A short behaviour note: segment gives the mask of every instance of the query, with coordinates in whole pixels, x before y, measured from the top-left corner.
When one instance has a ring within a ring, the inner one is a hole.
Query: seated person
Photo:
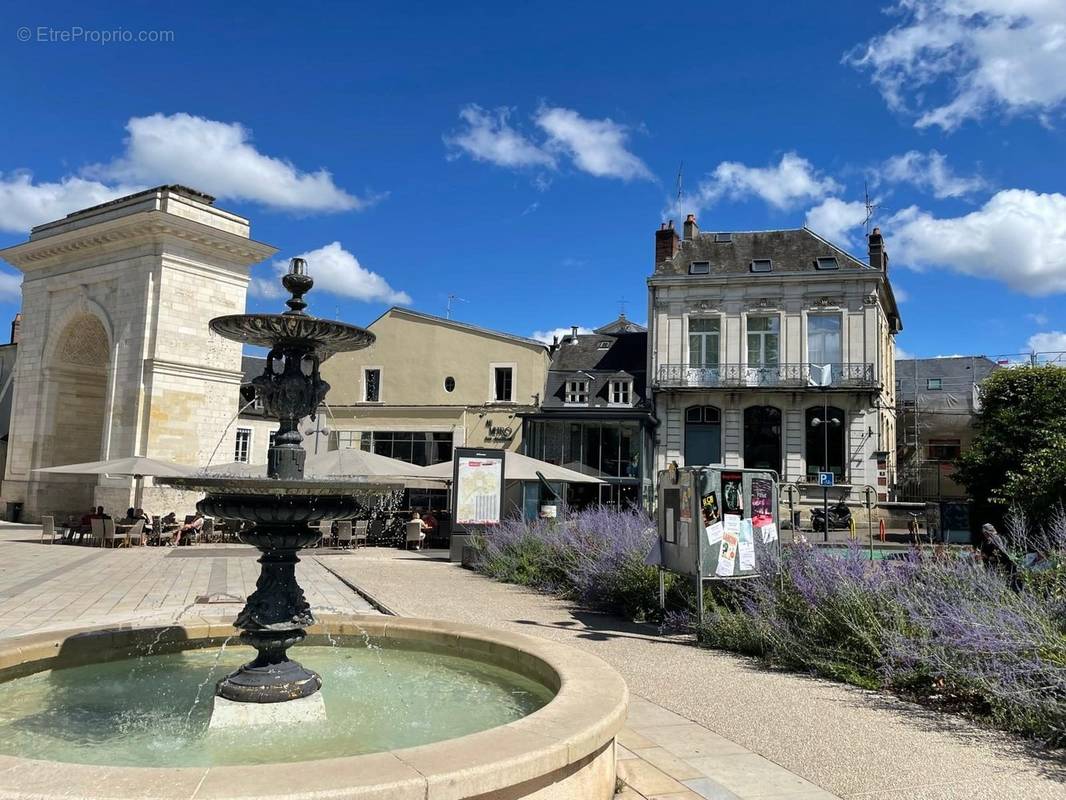
[[[95,514],[92,516],[99,519],[111,519],[111,516],[105,512],[103,506],[97,506]]]
[[[135,508],[132,518],[134,522],[144,520],[146,528],[150,528],[152,523],[151,515],[141,508]]]
[[[204,517],[198,510],[183,524],[173,533],[172,546],[177,546],[181,544],[184,537],[186,543],[203,528],[204,522]]]
[[[432,537],[438,532],[439,524],[431,509],[426,511],[426,512],[421,518],[423,525],[422,530],[426,533],[428,537]]]

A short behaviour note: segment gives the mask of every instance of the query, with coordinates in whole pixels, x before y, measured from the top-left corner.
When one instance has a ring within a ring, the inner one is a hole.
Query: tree
[[[1006,506],[1016,504],[1035,517],[1042,518],[1055,506],[1066,501],[1066,369],[1049,365],[1001,369],[989,376],[982,385],[982,406],[975,419],[976,434],[973,443],[958,460],[954,477],[965,486],[979,509],[987,504]]]

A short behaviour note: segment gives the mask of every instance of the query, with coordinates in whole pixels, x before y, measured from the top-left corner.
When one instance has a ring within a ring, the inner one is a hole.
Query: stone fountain
[[[216,697],[233,703],[216,702],[212,725],[238,721],[273,721],[282,716],[293,719],[320,712],[322,703],[309,700],[322,688],[320,676],[288,657],[287,650],[302,641],[314,619],[295,574],[298,550],[315,545],[321,536],[315,523],[354,517],[371,498],[394,488],[353,480],[308,480],[304,478],[305,453],[298,425],[305,416],[313,420],[330,387],[320,374],[320,364],[335,353],[366,348],[376,337],[366,329],[309,315],[303,297],[314,285],[304,260],[295,257],[281,281],[290,296],[285,313],[227,315],[210,320],[211,330],[229,340],[270,348],[264,373],[252,381],[267,413],[281,421],[269,453],[266,479],[204,474],[160,481],[179,488],[206,493],[197,508],[206,515],[242,522],[238,538],[260,550],[261,571],[256,588],[234,622],[242,641],[256,649],[258,656],[218,683]],[[299,705],[309,710],[293,715],[294,708],[254,711],[252,707],[234,708],[232,704],[274,704],[305,699]]]

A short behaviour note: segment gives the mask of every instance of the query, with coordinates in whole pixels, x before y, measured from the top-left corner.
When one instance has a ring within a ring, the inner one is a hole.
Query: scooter
[[[830,529],[850,529],[852,518],[851,510],[842,500],[828,508]],[[818,506],[811,511],[811,523],[813,531],[825,531],[825,512],[822,506]]]

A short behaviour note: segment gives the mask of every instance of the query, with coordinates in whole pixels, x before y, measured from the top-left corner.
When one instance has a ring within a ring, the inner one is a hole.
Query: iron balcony
[[[721,364],[717,366],[702,367],[685,364],[660,364],[656,372],[656,388],[715,388],[734,389],[745,388],[799,390],[809,389],[872,390],[879,388],[873,363],[835,363],[827,365],[804,363],[784,363],[773,365]]]

